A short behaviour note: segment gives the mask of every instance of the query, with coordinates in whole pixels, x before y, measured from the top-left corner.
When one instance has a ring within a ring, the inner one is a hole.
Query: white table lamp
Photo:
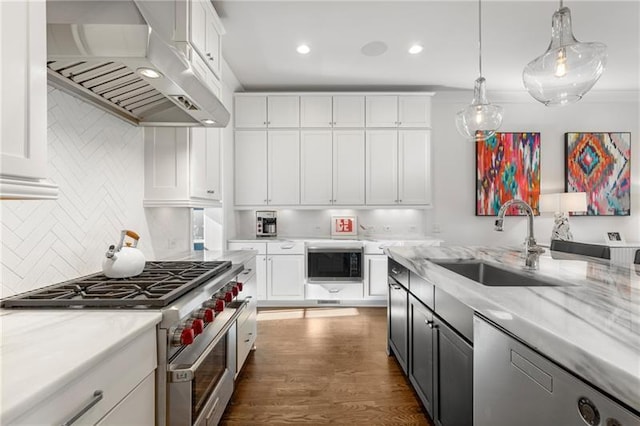
[[[585,192],[573,192],[571,193],[562,193],[540,194],[539,207],[540,212],[554,212],[554,225],[551,238],[553,240],[574,240],[570,230],[568,212],[583,212],[587,211],[587,197]]]

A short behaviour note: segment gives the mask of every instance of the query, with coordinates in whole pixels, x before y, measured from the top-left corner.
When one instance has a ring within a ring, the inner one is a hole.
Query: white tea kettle
[[[105,254],[105,258],[102,263],[102,270],[105,275],[110,278],[126,278],[138,275],[143,271],[145,264],[145,258],[141,251],[136,248],[139,238],[138,234],[130,230],[122,230],[119,244],[117,246],[111,245]],[[131,238],[134,243],[124,241],[127,236]]]

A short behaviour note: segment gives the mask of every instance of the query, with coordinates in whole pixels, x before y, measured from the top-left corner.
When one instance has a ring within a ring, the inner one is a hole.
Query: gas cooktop
[[[146,262],[144,270],[140,275],[130,278],[109,278],[101,273],[86,276],[16,295],[1,301],[0,306],[4,308],[83,308],[160,308],[168,305],[187,292],[221,274],[233,265],[230,261],[156,261]]]

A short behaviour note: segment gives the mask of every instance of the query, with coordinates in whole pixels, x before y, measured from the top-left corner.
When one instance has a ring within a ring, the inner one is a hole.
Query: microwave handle
[[[249,302],[247,297],[242,303],[218,335],[207,347],[194,363],[190,365],[179,365],[175,366],[171,365],[169,367],[169,382],[174,383],[193,381],[196,371],[206,359],[211,352],[220,341],[226,334],[242,311],[245,309]]]

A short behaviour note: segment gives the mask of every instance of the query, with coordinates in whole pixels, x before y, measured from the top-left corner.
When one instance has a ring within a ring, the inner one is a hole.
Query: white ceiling
[[[214,5],[221,17],[227,33],[223,39],[223,55],[246,90],[372,90],[401,89],[418,90],[471,89],[478,74],[478,3],[474,1],[451,0],[447,1],[424,0],[408,1],[274,1],[214,0]],[[547,49],[550,39],[551,18],[560,1],[508,1],[486,0],[482,2],[483,68],[488,90],[522,90],[521,74],[524,66]],[[640,90],[640,0],[614,1],[569,0],[563,3],[572,10],[574,34],[579,41],[599,41],[608,45],[608,66],[594,90]],[[382,56],[370,57],[361,54],[362,46],[373,41],[383,41],[389,48]],[[422,54],[410,55],[406,52],[410,45],[417,42],[425,46]],[[300,56],[294,48],[303,41],[311,47],[311,54]]]

